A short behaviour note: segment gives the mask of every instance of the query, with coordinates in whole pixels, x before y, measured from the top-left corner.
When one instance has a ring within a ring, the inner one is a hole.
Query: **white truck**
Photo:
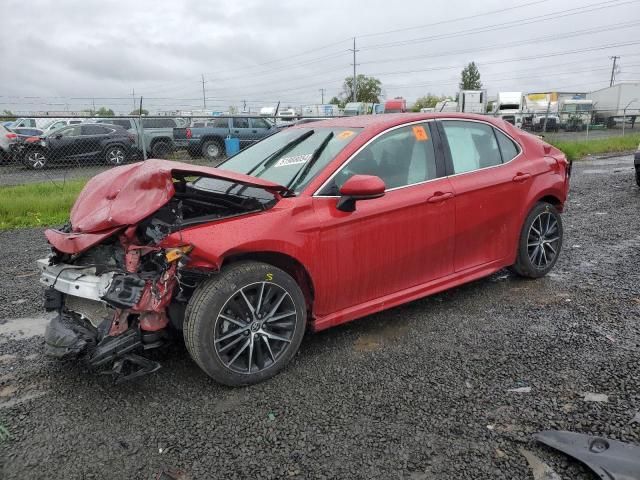
[[[482,114],[486,113],[487,99],[486,90],[460,90],[458,100],[458,112]]]
[[[498,92],[496,101],[494,105],[494,109],[492,113],[496,116],[518,127],[522,127],[522,109],[523,97],[522,92]]]
[[[303,117],[331,117],[339,115],[339,108],[337,105],[329,104],[317,104],[313,105],[307,105],[303,106],[301,112]]]
[[[578,131],[585,130],[592,120],[593,106],[593,100],[581,98],[570,98],[564,99],[560,98],[558,106],[558,113],[560,120],[560,127],[567,131]]]
[[[640,114],[640,82],[622,82],[615,85],[591,92],[587,94],[587,99],[592,100],[595,114],[595,123],[603,123],[609,128],[613,128],[616,124],[624,122],[631,123],[632,129],[636,119]]]
[[[560,119],[558,112],[559,104],[558,100],[559,96],[558,92],[545,92],[541,93],[528,93],[522,96],[522,128],[529,129],[535,131],[559,131]]]

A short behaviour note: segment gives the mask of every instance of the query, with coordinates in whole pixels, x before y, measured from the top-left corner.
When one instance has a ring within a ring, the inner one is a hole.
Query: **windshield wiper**
[[[270,162],[278,158],[290,150],[309,137],[314,134],[314,130],[310,130],[297,137],[289,142],[272,154],[267,157],[264,161],[259,163],[249,171],[245,174],[252,175],[255,170],[262,166],[266,169],[270,164]]]
[[[334,132],[330,132],[324,139],[320,145],[315,149],[310,158],[296,174],[292,179],[286,186],[288,190],[293,190],[299,181],[303,180],[320,156],[334,135]]]

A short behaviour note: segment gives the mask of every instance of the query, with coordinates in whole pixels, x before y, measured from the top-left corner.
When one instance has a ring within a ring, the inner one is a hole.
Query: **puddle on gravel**
[[[393,323],[393,324],[380,327],[377,330],[364,333],[359,336],[354,343],[354,350],[358,352],[369,352],[381,349],[384,345],[392,342],[400,338],[409,330],[409,326],[405,324],[401,324]]]
[[[0,325],[0,344],[9,340],[17,340],[29,338],[36,336],[43,335],[46,327],[52,316],[46,316],[44,317],[30,317],[14,319],[5,319]],[[2,361],[2,357],[0,357],[0,361]]]

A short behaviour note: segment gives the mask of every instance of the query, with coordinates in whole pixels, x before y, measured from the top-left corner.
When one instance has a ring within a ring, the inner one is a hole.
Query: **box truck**
[[[638,115],[640,115],[640,82],[622,82],[615,85],[591,92],[587,94],[587,99],[592,100],[593,104],[594,114],[596,123],[604,123],[608,128],[612,128],[618,123],[625,121],[633,126]]]
[[[458,100],[458,111],[460,112],[482,114],[486,113],[487,99],[486,90],[460,90]]]

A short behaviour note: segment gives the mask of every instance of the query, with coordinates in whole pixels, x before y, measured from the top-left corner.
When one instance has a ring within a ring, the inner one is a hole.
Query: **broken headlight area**
[[[89,365],[105,373],[112,373],[119,382],[156,371],[161,365],[144,357],[146,352],[166,345],[172,337],[171,329],[181,330],[186,303],[197,283],[192,274],[180,270],[188,261],[188,254],[193,247],[187,245],[165,250],[155,246],[141,246],[131,242],[125,233],[78,255],[67,255],[54,252],[53,256],[37,261],[41,274],[41,283],[48,287],[45,291],[45,309],[58,312],[45,331],[46,354],[60,358],[78,357],[86,360]]]

